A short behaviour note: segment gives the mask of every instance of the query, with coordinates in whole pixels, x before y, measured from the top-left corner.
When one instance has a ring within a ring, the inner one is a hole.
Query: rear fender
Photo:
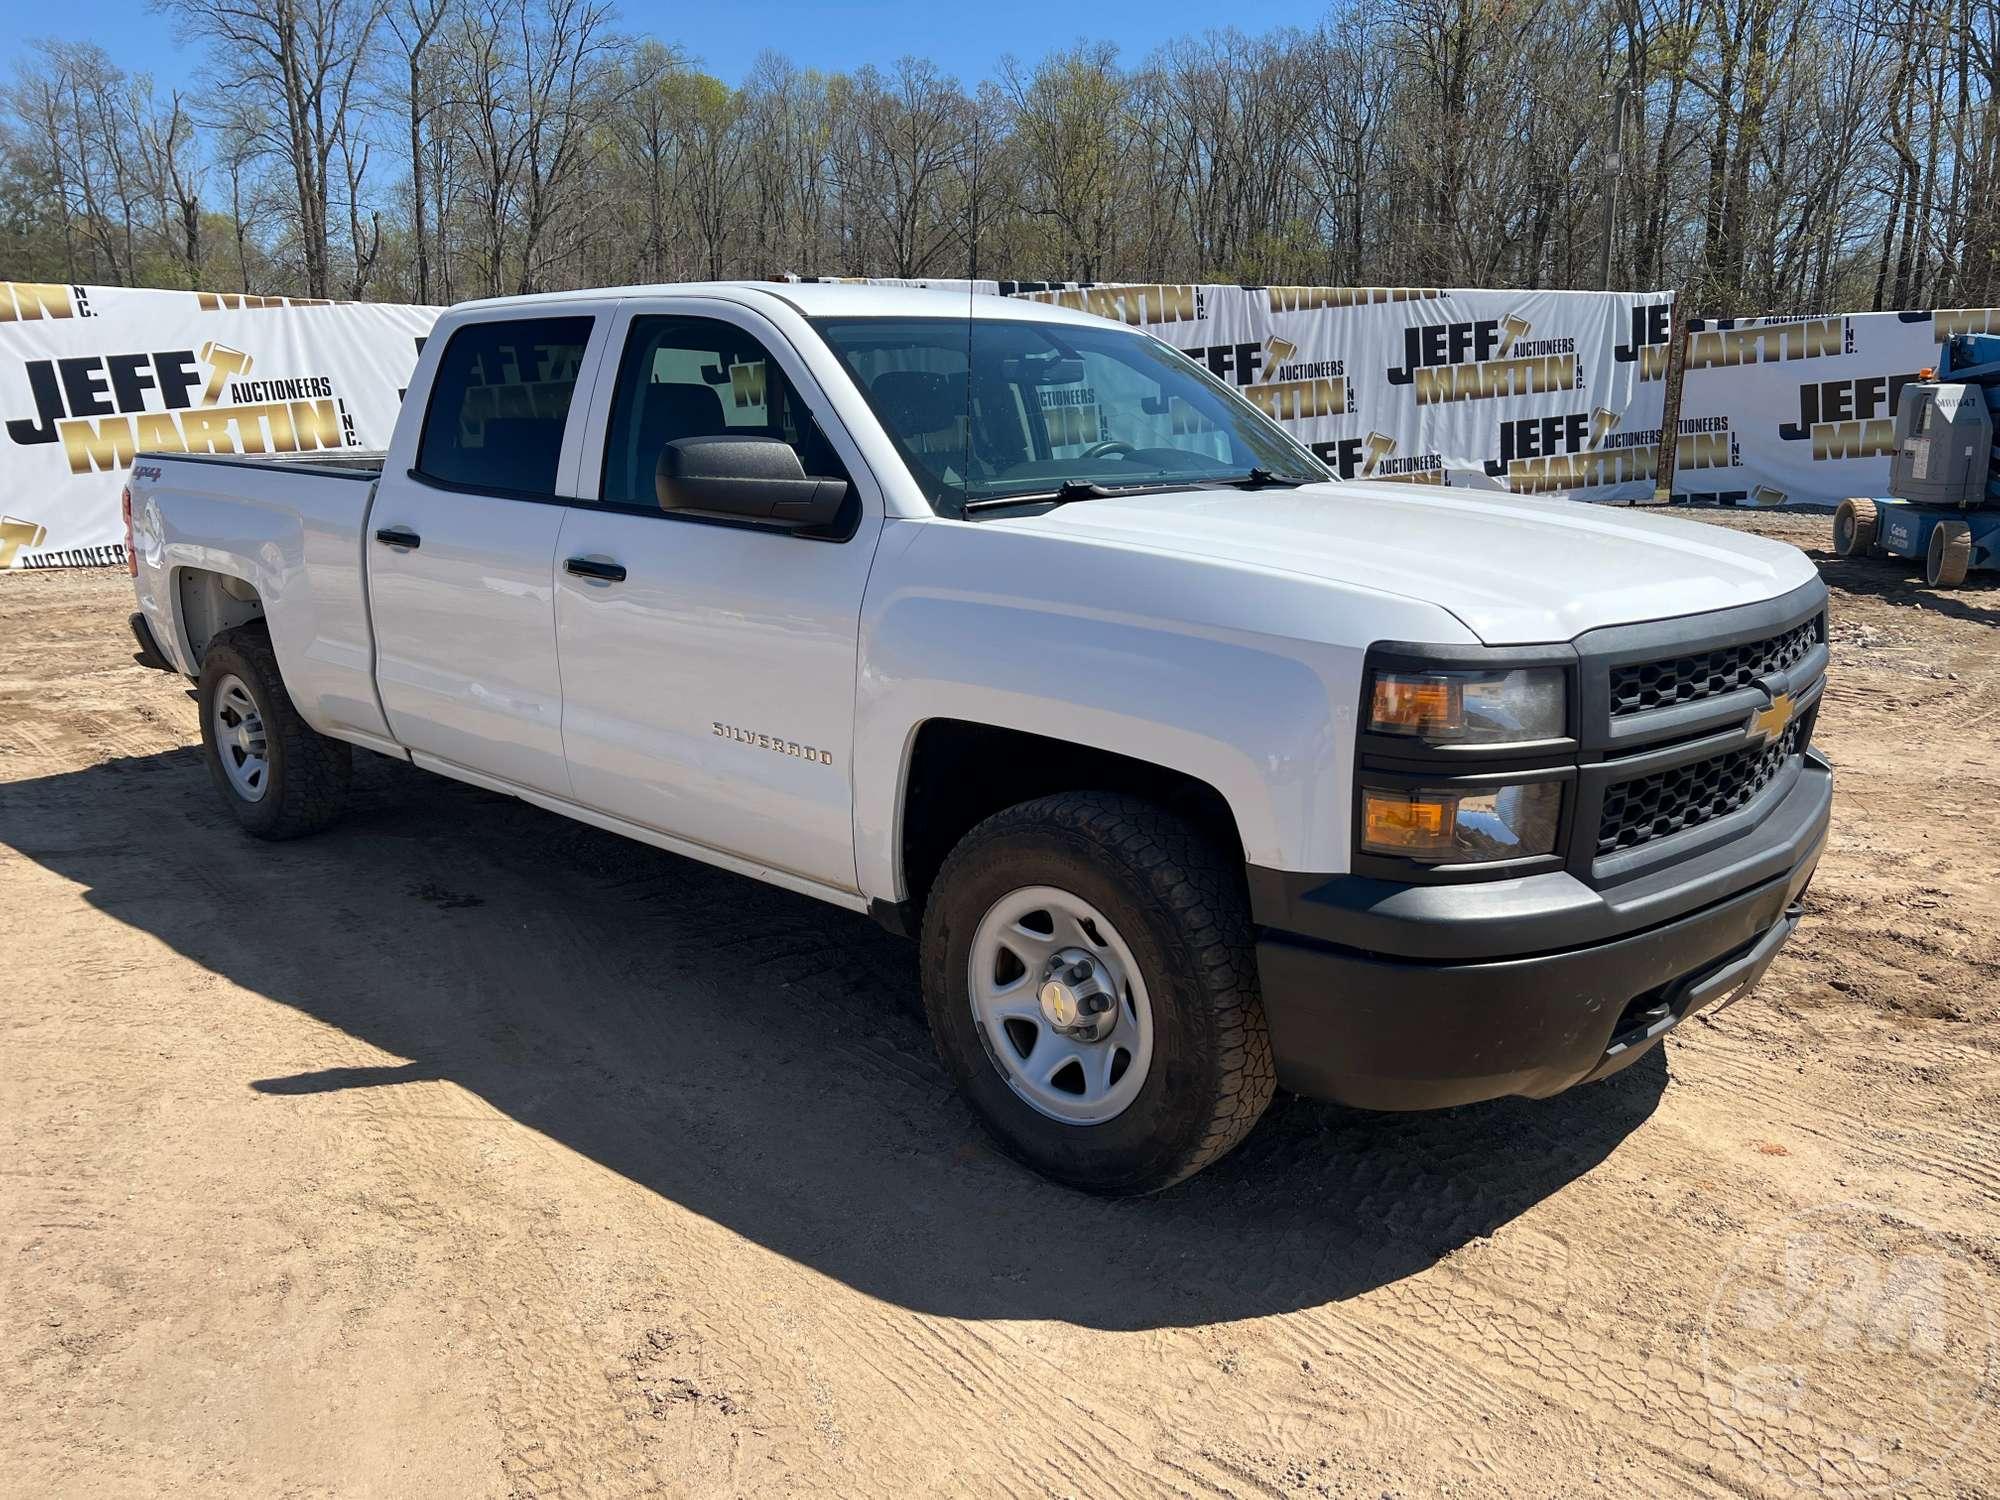
[[[373,690],[373,648],[365,598],[362,544],[372,487],[349,479],[245,465],[166,459],[149,462],[152,476],[133,475],[132,490],[138,603],[162,649],[185,676],[196,676],[206,645],[216,632],[260,616],[265,621],[291,697],[304,721],[318,732],[369,742],[390,737]],[[282,500],[263,499],[262,488],[272,487]]]

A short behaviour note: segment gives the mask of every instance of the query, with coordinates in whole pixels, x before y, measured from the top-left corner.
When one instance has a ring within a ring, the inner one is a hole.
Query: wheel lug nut
[[[1091,965],[1085,961],[1079,961],[1070,968],[1067,976],[1072,983],[1080,983],[1088,979],[1091,974]]]

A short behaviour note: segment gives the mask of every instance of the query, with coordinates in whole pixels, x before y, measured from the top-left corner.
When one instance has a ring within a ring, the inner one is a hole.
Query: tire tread
[[[1968,573],[1971,555],[1971,535],[1969,526],[1965,522],[1952,519],[1938,522],[1933,537],[1942,537],[1942,544],[1927,550],[1926,563],[1927,582],[1933,587],[1956,588],[1963,584]]]
[[[1844,546],[1839,547],[1840,555],[1851,558],[1862,558],[1868,556],[1875,544],[1879,525],[1878,509],[1871,497],[1849,497],[1841,501],[1836,513],[1836,532],[1838,536],[1843,514],[1852,528]]]

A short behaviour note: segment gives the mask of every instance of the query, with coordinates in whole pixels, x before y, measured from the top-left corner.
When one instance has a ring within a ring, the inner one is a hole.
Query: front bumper
[[[1364,1108],[1395,1110],[1436,1108],[1509,1095],[1543,1097],[1627,1067],[1693,1012],[1734,1002],[1753,987],[1799,921],[1799,901],[1824,848],[1831,807],[1831,771],[1824,760],[1812,753],[1748,843],[1672,877],[1667,871],[1621,901],[1607,900],[1564,873],[1510,882],[1422,887],[1413,901],[1375,881],[1338,876],[1310,890],[1271,891],[1259,905],[1297,915],[1296,930],[1266,930],[1257,947],[1260,975],[1281,1086]],[[1681,912],[1645,926],[1666,903]]]

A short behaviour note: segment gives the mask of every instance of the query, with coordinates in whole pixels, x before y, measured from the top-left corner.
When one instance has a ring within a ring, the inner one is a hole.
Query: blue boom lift
[[[1833,523],[1835,550],[1844,557],[1894,555],[1923,560],[1927,583],[1940,588],[1958,587],[1971,569],[2000,569],[2000,447],[1994,446],[1996,414],[2000,414],[2000,335],[1958,335],[1942,344],[1940,369],[1902,387],[1896,417],[1889,497],[1843,499]]]

